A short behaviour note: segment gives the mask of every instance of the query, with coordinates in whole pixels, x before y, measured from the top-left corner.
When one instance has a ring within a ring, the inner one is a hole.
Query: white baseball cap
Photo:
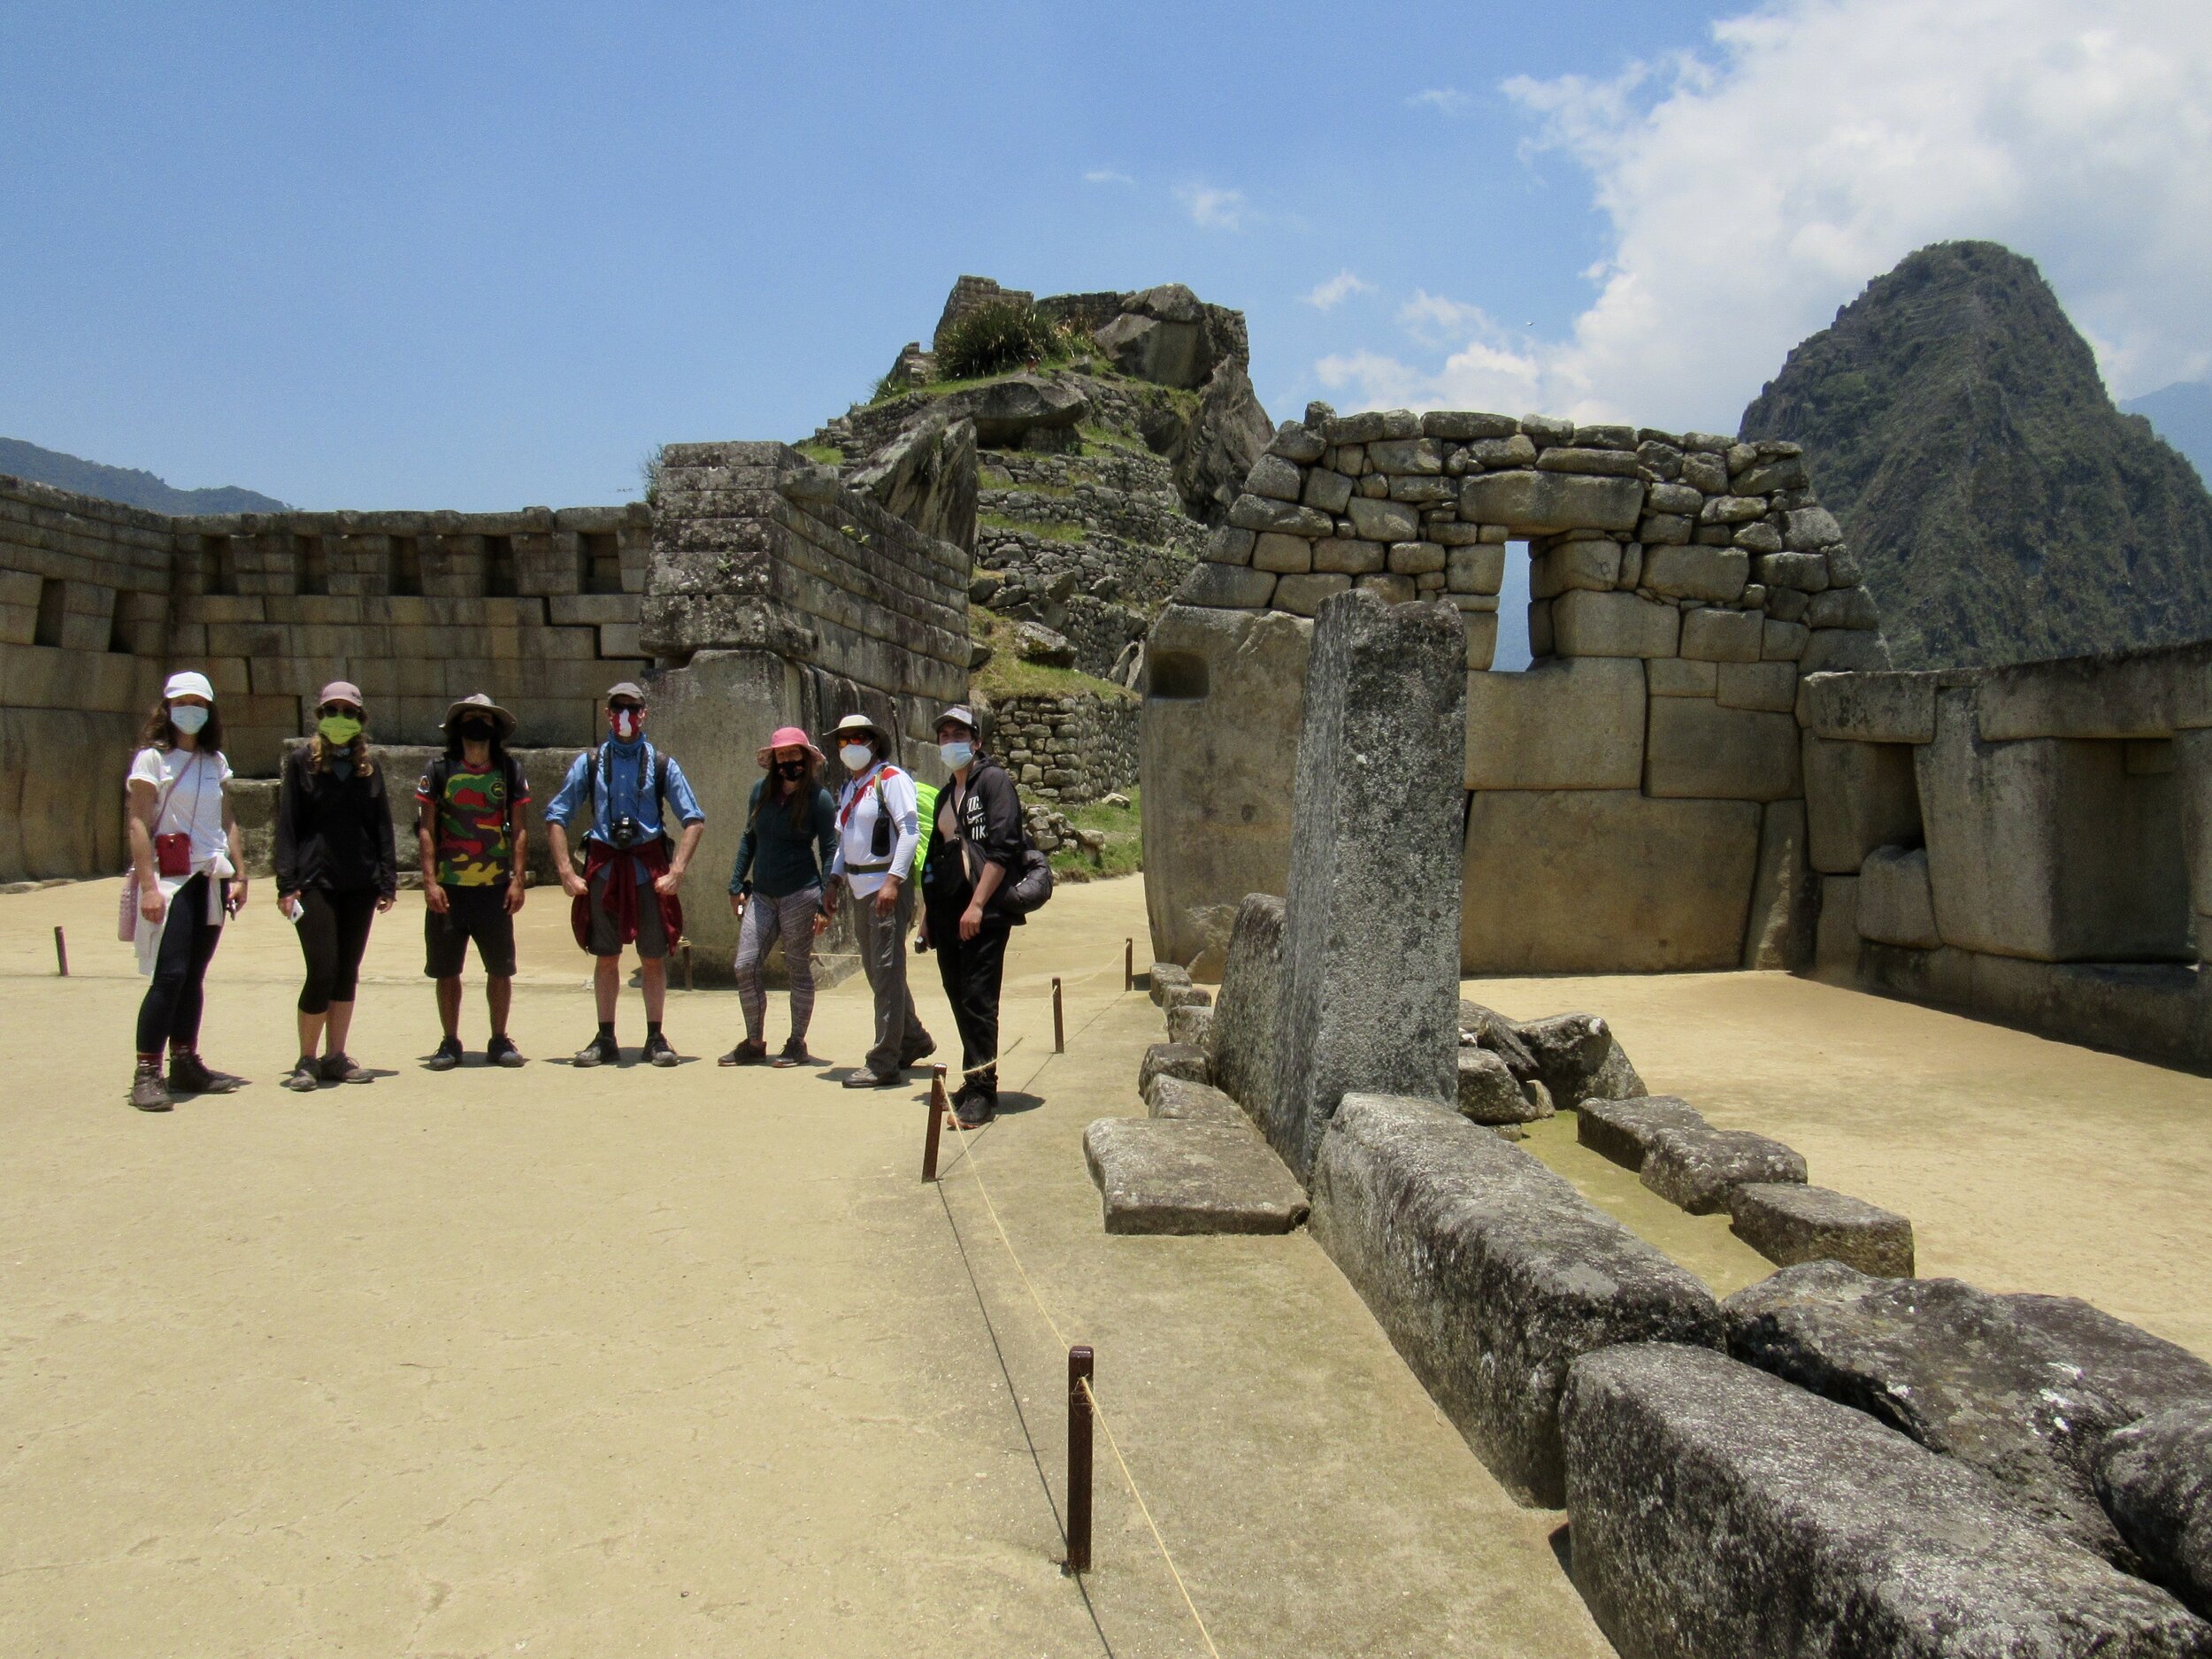
[[[211,682],[205,675],[196,672],[186,671],[173,673],[165,683],[163,695],[165,701],[186,695],[196,695],[211,703],[215,701],[215,693]]]

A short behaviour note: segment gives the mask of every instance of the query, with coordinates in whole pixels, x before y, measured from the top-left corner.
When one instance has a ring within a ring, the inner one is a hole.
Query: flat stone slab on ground
[[[1294,1229],[1308,1215],[1307,1195],[1250,1125],[1156,1118],[1103,1118],[1090,1125],[1084,1141],[1087,1165],[1102,1195],[1105,1231],[1116,1234],[1286,1233]]]
[[[1661,1129],[1703,1125],[1706,1120],[1687,1102],[1675,1095],[1656,1095],[1618,1100],[1588,1099],[1577,1107],[1577,1141],[1633,1172],[1641,1171],[1652,1137]]]
[[[2096,1468],[2098,1490],[2109,1516],[2141,1561],[2147,1576],[2168,1587],[2200,1615],[2212,1616],[2212,1402],[2180,1406],[2144,1418],[2116,1432],[2105,1441]]]
[[[1803,1183],[1808,1174],[1804,1157],[1778,1141],[1747,1131],[1721,1130],[1702,1123],[1659,1128],[1651,1133],[1640,1173],[1642,1185],[1692,1214],[1710,1214],[1728,1209],[1732,1192],[1747,1183]]]
[[[1573,1579],[1624,1659],[1795,1659],[1799,1655],[1882,1655],[1897,1659],[1960,1659],[1961,1655],[2176,1656],[2212,1652],[2212,1632],[2171,1597],[2036,1525],[1973,1471],[1926,1452],[1868,1417],[1707,1350],[1669,1344],[1616,1347],[1579,1358],[1570,1371],[1562,1408]]]
[[[1205,1051],[1193,1044],[1165,1042],[1149,1045],[1141,1061],[1138,1085],[1139,1095],[1148,1099],[1153,1079],[1162,1075],[1173,1076],[1201,1083],[1210,1082],[1209,1065]]]
[[[1753,1182],[1737,1187],[1729,1197],[1732,1231],[1771,1261],[1785,1266],[1816,1260],[1835,1260],[1875,1277],[1910,1278],[1914,1268],[1913,1230],[1909,1218],[1834,1190],[1793,1183]]]
[[[1151,1118],[1206,1122],[1248,1130],[1251,1122],[1235,1101],[1217,1087],[1164,1073],[1154,1079],[1146,1097]]]

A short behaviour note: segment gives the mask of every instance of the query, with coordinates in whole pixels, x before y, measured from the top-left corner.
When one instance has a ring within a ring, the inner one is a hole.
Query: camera
[[[618,849],[628,849],[641,836],[641,826],[635,818],[626,815],[615,819],[610,826],[612,845]]]

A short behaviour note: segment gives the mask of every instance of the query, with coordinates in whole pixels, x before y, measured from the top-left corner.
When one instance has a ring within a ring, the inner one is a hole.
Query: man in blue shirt
[[[580,1068],[620,1060],[615,1033],[620,954],[625,943],[636,942],[648,1026],[642,1057],[655,1065],[673,1066],[680,1059],[663,1034],[667,954],[684,932],[679,886],[703,834],[705,818],[679,764],[645,741],[646,696],[635,684],[622,681],[606,694],[611,739],[578,757],[545,812],[551,856],[565,889],[572,898],[572,925],[580,946],[595,956],[598,1033],[572,1060]],[[567,830],[581,809],[588,809],[581,874],[572,865]],[[673,811],[682,832],[672,856],[663,809]]]

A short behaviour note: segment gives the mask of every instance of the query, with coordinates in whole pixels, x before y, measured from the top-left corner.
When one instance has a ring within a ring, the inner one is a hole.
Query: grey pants
[[[762,964],[772,944],[781,937],[789,986],[792,1038],[803,1041],[809,1028],[817,990],[812,968],[813,920],[821,905],[820,887],[811,885],[780,899],[754,894],[745,905],[733,969],[749,1041],[763,1039],[767,998],[762,978]]]
[[[864,896],[849,892],[863,969],[874,999],[875,1041],[865,1057],[866,1069],[879,1076],[894,1076],[901,1070],[905,1056],[930,1041],[917,1013],[907,979],[906,939],[913,917],[912,888],[902,882],[893,914],[886,918],[878,914],[874,893]]]

